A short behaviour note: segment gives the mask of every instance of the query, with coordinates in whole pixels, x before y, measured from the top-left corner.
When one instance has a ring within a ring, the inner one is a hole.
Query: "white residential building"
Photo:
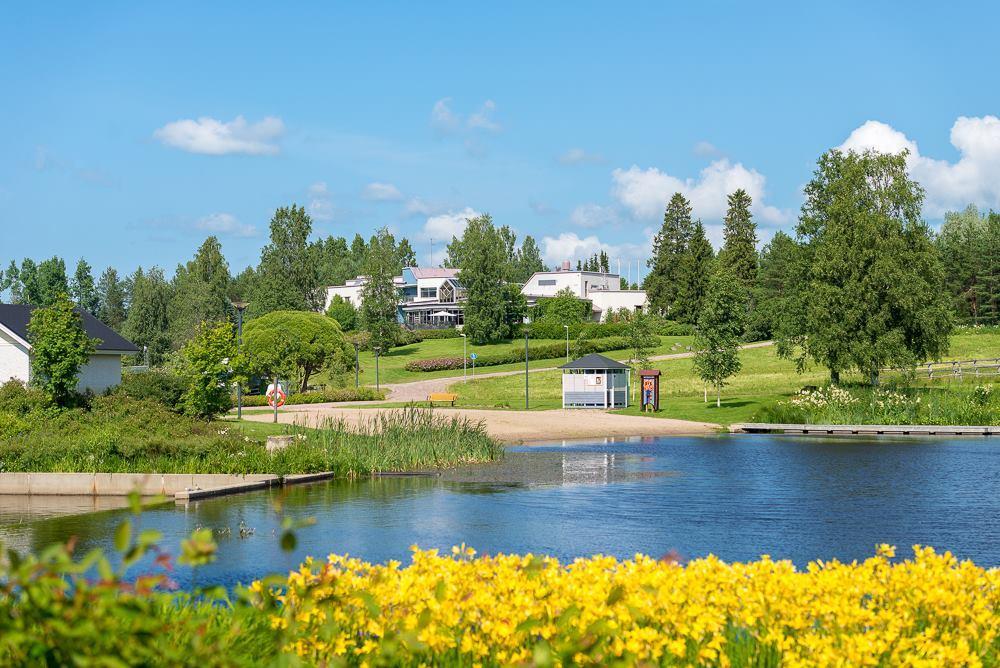
[[[402,275],[393,279],[400,296],[397,316],[400,323],[413,329],[446,328],[464,324],[464,311],[465,291],[457,279],[458,270],[454,268],[430,268],[408,267],[403,269]],[[336,294],[358,307],[362,304],[361,291],[368,277],[360,276],[347,281],[343,286],[328,286],[326,304],[327,309]]]
[[[590,300],[593,307],[593,318],[598,321],[604,321],[611,310],[627,309],[633,311],[642,310],[647,307],[647,298],[645,290],[621,290],[620,285],[621,281],[619,274],[571,270],[568,262],[564,262],[561,269],[553,271],[537,272],[531,276],[521,289],[528,301],[529,305],[533,305],[539,298],[555,296],[558,292],[568,288],[577,298]]]
[[[82,317],[84,329],[89,337],[99,340],[95,351],[80,371],[77,389],[82,392],[88,390],[98,394],[121,383],[122,374],[122,356],[140,353],[137,347],[86,311],[79,311]],[[31,352],[27,329],[34,306],[0,304],[0,383],[13,379],[30,382],[31,378],[30,356]]]

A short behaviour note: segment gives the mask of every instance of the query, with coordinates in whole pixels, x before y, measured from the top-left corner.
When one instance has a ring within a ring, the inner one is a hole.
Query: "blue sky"
[[[383,224],[410,238],[425,264],[470,212],[490,212],[496,221],[537,237],[550,263],[602,248],[625,260],[648,255],[648,240],[673,189],[686,191],[717,243],[726,191],[742,186],[753,193],[762,238],[792,226],[817,155],[832,147],[912,148],[911,171],[928,189],[927,219],[936,224],[944,211],[970,203],[1000,209],[1000,112],[995,35],[1000,12],[992,3],[683,3],[351,3],[162,3],[68,3],[5,5],[0,22],[0,228],[0,259],[61,255],[71,263],[84,256],[97,267],[173,266],[189,257],[208,233],[218,233],[234,271],[256,262],[273,209],[295,201],[310,208],[317,234],[366,235]]]

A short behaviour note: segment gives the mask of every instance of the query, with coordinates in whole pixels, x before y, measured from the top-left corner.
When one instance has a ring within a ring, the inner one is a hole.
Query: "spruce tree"
[[[464,331],[475,344],[483,344],[503,338],[510,333],[510,310],[506,302],[509,295],[505,292],[504,247],[500,236],[488,213],[469,220],[462,237],[462,262],[459,268],[458,279],[465,288],[467,297],[464,318]]]
[[[113,267],[109,267],[102,274],[97,284],[98,306],[96,316],[105,324],[117,331],[121,330],[126,318],[126,292],[125,287],[119,279],[117,272]]]
[[[229,297],[231,279],[227,262],[222,253],[221,245],[216,237],[210,235],[200,247],[192,260],[183,265],[179,265],[172,281],[172,294],[168,312],[172,348],[178,350],[192,337],[203,322],[214,323],[229,321],[234,313]]]
[[[654,239],[653,256],[646,264],[651,268],[642,285],[647,291],[650,310],[661,315],[669,315],[671,308],[676,302],[679,289],[678,274],[679,259],[687,247],[694,229],[690,202],[680,193],[674,193],[666,208],[661,229]]]
[[[719,264],[727,269],[734,277],[742,282],[745,289],[751,290],[756,280],[758,264],[756,226],[750,211],[752,200],[745,190],[739,189],[728,196],[728,207],[724,222],[724,245],[719,255]]]
[[[77,264],[71,284],[71,295],[75,303],[84,310],[92,314],[96,313],[98,306],[98,295],[91,267],[84,259],[80,259]]]
[[[699,219],[695,224],[688,246],[678,260],[677,273],[677,295],[670,316],[677,321],[692,324],[696,323],[708,290],[710,279],[714,269],[715,259],[714,251],[706,236],[704,227]]]

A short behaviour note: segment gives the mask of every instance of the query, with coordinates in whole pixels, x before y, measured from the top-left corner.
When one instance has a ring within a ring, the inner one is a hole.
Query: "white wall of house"
[[[359,307],[361,303],[360,293],[364,283],[356,279],[353,279],[342,286],[331,286],[327,287],[326,300],[324,310],[328,309],[335,295],[339,295],[354,306]]]
[[[640,309],[645,310],[647,305],[647,296],[645,290],[606,290],[602,291],[591,291],[588,296],[595,309],[601,309],[600,319],[604,322],[610,310],[618,311],[624,308],[634,311]]]
[[[21,343],[0,329],[0,384],[13,378],[28,382],[30,369],[30,360],[27,348]]]
[[[537,272],[523,285],[522,294],[531,297],[546,297],[553,296],[561,290],[568,288],[579,298],[589,298],[592,291],[615,289],[620,287],[620,280],[618,274],[607,274],[596,272],[570,271],[554,271],[550,272]]]
[[[120,354],[99,354],[90,355],[89,362],[81,368],[77,389],[82,392],[88,389],[96,394],[100,394],[111,388],[120,384],[122,377],[122,359]]]

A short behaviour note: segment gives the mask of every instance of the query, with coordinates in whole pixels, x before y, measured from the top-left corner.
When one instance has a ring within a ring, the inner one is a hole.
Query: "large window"
[[[450,284],[446,283],[441,286],[439,293],[439,300],[443,303],[451,303],[455,302],[454,288]]]
[[[437,288],[420,288],[420,298],[437,298]]]
[[[538,284],[540,286],[555,286],[558,282],[554,279],[539,279]]]

